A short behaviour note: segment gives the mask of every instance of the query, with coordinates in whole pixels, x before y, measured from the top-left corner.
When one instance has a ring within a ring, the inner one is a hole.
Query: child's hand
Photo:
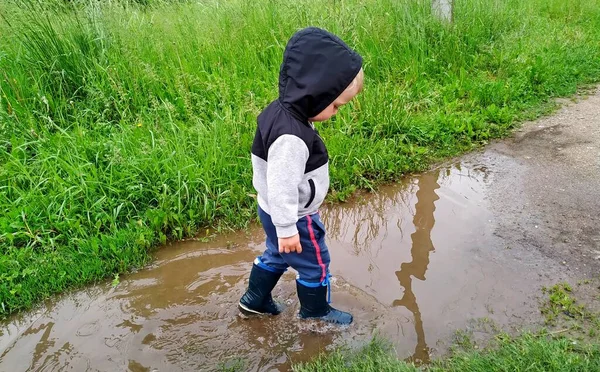
[[[294,235],[294,236],[286,238],[280,238],[278,239],[279,243],[279,252],[282,253],[288,253],[295,252],[300,253],[302,252],[302,248],[300,242],[299,234]]]

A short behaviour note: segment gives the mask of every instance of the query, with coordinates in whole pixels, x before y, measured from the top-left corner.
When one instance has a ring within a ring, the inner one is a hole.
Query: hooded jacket
[[[350,48],[338,37],[324,30],[311,27],[299,31],[292,36],[285,49],[279,75],[279,97],[258,116],[257,122],[258,126],[252,147],[253,185],[257,192],[258,204],[271,217],[279,238],[289,237],[298,233],[296,226],[298,219],[317,212],[329,189],[328,154],[324,143],[309,119],[325,109],[352,83],[362,66],[362,57]]]

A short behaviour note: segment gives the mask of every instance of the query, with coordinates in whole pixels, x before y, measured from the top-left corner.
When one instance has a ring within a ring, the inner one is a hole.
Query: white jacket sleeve
[[[298,232],[296,225],[298,219],[299,203],[299,193],[298,188],[304,176],[306,163],[309,156],[309,151],[306,145],[302,139],[293,135],[282,135],[276,141],[272,143],[269,149],[267,164],[267,174],[268,202],[272,221],[276,228],[278,238],[286,238],[296,235]]]

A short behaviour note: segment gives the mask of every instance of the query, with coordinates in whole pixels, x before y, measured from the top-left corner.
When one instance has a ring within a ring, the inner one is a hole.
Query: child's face
[[[320,122],[325,121],[336,115],[340,107],[350,102],[362,89],[362,68],[359,74],[359,79],[354,81],[352,86],[347,89],[327,107],[324,110],[314,117],[308,119],[312,122]]]
[[[336,115],[340,107],[346,104],[352,100],[356,94],[350,96],[344,92],[332,103],[321,112],[317,115],[309,120],[313,122],[320,122],[325,121]]]

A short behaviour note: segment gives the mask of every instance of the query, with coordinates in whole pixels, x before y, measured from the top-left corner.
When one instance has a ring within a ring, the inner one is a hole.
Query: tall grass
[[[578,85],[600,80],[600,0],[457,0],[454,25],[446,27],[430,17],[430,1],[420,0],[284,0],[163,2],[159,1],[52,1],[38,2],[13,0],[0,2],[0,316],[25,308],[54,293],[145,264],[151,248],[168,239],[190,236],[206,225],[219,228],[243,226],[254,217],[249,150],[258,112],[277,95],[278,68],[287,38],[298,28],[315,24],[338,34],[364,56],[367,82],[362,96],[335,119],[321,126],[332,157],[332,199],[343,199],[356,188],[371,188],[379,182],[397,179],[403,173],[423,169],[431,160],[459,153],[509,131],[519,119],[539,113],[550,97],[573,94]]]

